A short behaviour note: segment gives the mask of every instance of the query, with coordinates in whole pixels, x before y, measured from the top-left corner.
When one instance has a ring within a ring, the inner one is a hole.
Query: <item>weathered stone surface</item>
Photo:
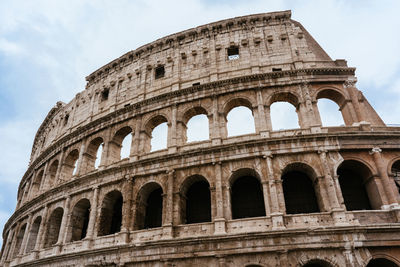
[[[344,60],[332,60],[298,22],[291,20],[290,10],[235,18],[205,25],[165,37],[130,52],[104,66],[87,77],[87,88],[67,104],[59,102],[49,113],[36,134],[29,166],[19,185],[17,209],[4,227],[1,266],[286,266],[365,266],[374,258],[383,267],[385,260],[400,265],[400,224],[399,193],[395,182],[400,176],[400,127],[387,127],[355,85],[354,68],[349,68]],[[227,114],[238,105],[249,108],[254,115],[255,134],[227,137]],[[269,107],[276,101],[285,101],[295,106],[299,121],[299,129],[273,131]],[[346,125],[336,127],[322,127],[317,101],[325,97],[338,104]],[[186,131],[189,119],[198,114],[205,114],[209,121],[209,140],[187,143]],[[165,121],[168,126],[167,149],[151,152],[151,135],[154,128]],[[130,133],[132,137],[129,157],[121,159],[121,143]],[[95,165],[97,150],[102,146],[100,166]]]

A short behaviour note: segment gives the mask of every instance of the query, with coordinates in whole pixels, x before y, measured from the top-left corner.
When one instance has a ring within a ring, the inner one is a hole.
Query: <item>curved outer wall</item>
[[[371,259],[384,259],[400,264],[399,240],[400,232],[399,194],[395,184],[396,174],[393,168],[400,158],[400,128],[386,126],[355,85],[354,68],[349,68],[344,60],[332,60],[298,22],[291,20],[290,10],[235,18],[202,26],[162,38],[128,53],[104,66],[87,77],[87,87],[68,104],[60,102],[51,110],[36,134],[29,166],[19,186],[17,209],[4,227],[1,260],[3,266],[291,266],[302,266],[310,262],[324,266],[366,266]],[[315,195],[316,212],[292,212],[289,203],[293,192],[288,191],[287,182],[293,173],[307,177]],[[246,199],[236,199],[235,182],[242,180],[257,183],[261,201],[257,216],[244,216],[232,214],[236,202],[246,205]],[[187,224],[191,187],[202,182],[209,194],[209,221]],[[237,106],[249,107],[254,117],[255,133],[228,138],[227,113]],[[273,131],[269,106],[278,101],[288,102],[295,107],[299,122],[299,129]],[[360,176],[369,202],[366,208],[349,209],[348,195],[342,178],[348,173]],[[322,127],[317,102],[321,98],[327,98],[339,105],[345,125],[336,127]],[[198,114],[206,115],[209,122],[209,140],[186,143],[186,130],[189,119]],[[151,131],[162,122],[168,122],[167,148],[150,152]],[[123,137],[132,134],[129,158],[121,159],[119,155]],[[151,210],[153,203],[161,203],[159,215],[146,219]],[[96,149],[103,146],[100,165],[95,169]],[[230,60],[228,54],[233,52],[238,58]]]

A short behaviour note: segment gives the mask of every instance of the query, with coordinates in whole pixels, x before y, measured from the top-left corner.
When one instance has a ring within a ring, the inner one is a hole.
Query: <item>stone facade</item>
[[[290,10],[235,18],[209,24],[165,37],[130,52],[104,66],[87,77],[87,88],[67,104],[60,102],[50,111],[36,134],[29,166],[20,183],[16,211],[5,225],[0,262],[2,266],[307,266],[400,266],[400,225],[399,192],[395,183],[400,177],[400,127],[387,127],[356,86],[355,69],[348,67],[345,60],[332,60],[300,24],[292,20]],[[227,114],[239,105],[250,109],[254,117],[255,133],[246,135],[227,136]],[[297,129],[273,131],[271,121],[270,108],[273,103],[282,101],[291,103],[296,109],[299,125]],[[345,125],[334,127],[322,127],[317,103],[320,98],[330,99],[339,106]],[[206,115],[209,123],[209,139],[198,142],[187,142],[186,132],[189,120],[197,115]],[[163,122],[168,124],[167,148],[151,152],[152,130]],[[121,147],[126,137],[132,136],[129,156],[121,159]],[[102,148],[100,165],[96,164],[99,148]]]

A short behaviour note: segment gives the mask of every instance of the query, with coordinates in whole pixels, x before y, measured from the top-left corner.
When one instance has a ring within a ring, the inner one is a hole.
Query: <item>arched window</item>
[[[79,157],[79,153],[77,149],[75,149],[70,152],[66,158],[64,163],[63,170],[64,178],[66,179],[71,177],[76,174],[77,168],[78,159]]]
[[[318,98],[317,106],[318,104],[318,108],[323,126],[339,126],[343,125],[344,126],[345,124],[343,120],[342,114],[339,109],[338,105],[333,101],[329,99],[323,98],[319,99]]]
[[[271,119],[272,129],[275,130],[294,129],[299,128],[299,120],[296,108],[292,103],[279,101],[278,102],[274,102],[270,107],[270,113]]]
[[[13,253],[13,257],[16,257],[19,253],[20,255],[21,245],[25,234],[26,228],[26,222],[20,229],[18,233],[15,247]],[[23,252],[22,253],[23,255]]]
[[[59,238],[59,235],[61,223],[64,211],[61,207],[57,207],[51,214],[48,223],[47,227],[46,236],[44,247],[46,248],[56,244]]]
[[[337,173],[339,177],[339,181],[343,197],[345,204],[347,210],[371,210],[371,204],[364,184],[372,175],[369,169],[365,165],[360,162],[353,160],[346,160],[341,164],[337,170]]]
[[[394,180],[397,187],[398,192],[400,193],[400,160],[398,160],[392,164],[391,172],[393,175]]]
[[[44,172],[42,169],[36,176],[33,182],[32,187],[32,191],[33,195],[36,195],[40,190],[40,189],[44,174]]]
[[[232,175],[231,182],[231,197],[232,215],[232,219],[238,219],[243,218],[264,216],[266,215],[265,210],[264,198],[262,188],[257,174],[254,170],[248,169],[242,169],[237,171]]]
[[[231,136],[235,136],[247,134],[255,133],[255,129],[254,118],[251,109],[245,106],[238,106],[236,107],[231,109],[227,115],[227,125],[228,137]]]
[[[132,141],[132,128],[128,126],[125,126],[117,131],[113,138],[111,142],[108,143],[110,152],[109,155],[111,163],[112,162],[116,162],[120,160],[125,158],[129,158]]]
[[[192,223],[211,222],[211,199],[208,181],[204,177],[200,176],[192,176],[185,181],[182,191],[181,207],[182,221],[184,223],[190,224]]]
[[[72,211],[70,222],[70,235],[69,239],[71,242],[80,240],[86,237],[89,220],[90,210],[90,203],[88,199],[81,199],[74,207]]]
[[[201,115],[192,116],[187,123],[187,142],[200,141],[209,139],[209,122],[207,116],[203,114],[199,114]]]
[[[98,138],[93,139],[88,146],[85,156],[86,166],[86,171],[90,171],[98,168],[100,164],[104,142],[102,138],[100,137],[96,137]]]
[[[168,127],[168,126],[166,122],[163,122],[155,127],[152,132],[151,135],[151,151],[155,151],[160,150],[167,148]]]
[[[42,218],[41,216],[38,216],[34,221],[31,227],[31,228],[27,245],[26,250],[27,253],[32,252],[30,251],[34,250],[37,240],[37,238]]]
[[[316,259],[317,260],[312,260],[307,263],[302,266],[304,267],[331,267],[332,265],[322,260]]]
[[[367,265],[366,267],[399,267],[399,265],[390,260],[389,260],[385,258],[377,258],[375,259],[371,259]]]
[[[113,234],[120,232],[121,228],[122,218],[122,209],[123,199],[122,194],[118,191],[109,192],[104,198],[101,209],[100,222],[98,232],[98,236],[101,236]]]
[[[59,162],[58,160],[54,160],[50,166],[49,168],[48,175],[47,187],[51,189],[54,184],[55,186],[55,182]]]
[[[163,201],[162,197],[163,191],[161,187],[156,183],[149,183],[144,186],[140,191],[138,195],[137,207],[136,216],[136,229],[145,229],[150,228],[161,227],[162,223],[162,213]]]
[[[281,176],[286,209],[286,213],[289,214],[312,213],[320,211],[317,200],[313,184],[312,176],[316,175],[308,175],[312,172],[309,167],[302,164],[294,164],[285,168],[282,177]]]

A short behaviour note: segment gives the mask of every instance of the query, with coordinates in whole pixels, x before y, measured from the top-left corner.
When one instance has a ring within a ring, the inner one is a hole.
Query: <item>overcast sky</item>
[[[251,14],[292,9],[292,18],[302,23],[306,28],[333,59],[346,59],[349,66],[357,67],[358,86],[386,123],[400,123],[400,21],[399,17],[400,0],[382,0],[378,1],[358,0],[351,1],[339,0],[310,1],[268,0],[222,1],[190,0],[181,1],[175,0],[164,1],[146,0],[139,1],[49,0],[38,1],[0,0],[0,149],[0,229],[15,209],[17,186],[27,167],[31,148],[35,133],[50,109],[59,101],[69,102],[76,94],[84,89],[86,76],[103,65],[129,51],[163,36],[218,20]]]

